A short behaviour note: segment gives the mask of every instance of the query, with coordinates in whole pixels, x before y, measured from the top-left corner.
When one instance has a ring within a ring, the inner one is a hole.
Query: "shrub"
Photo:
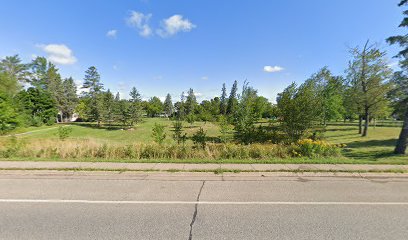
[[[221,115],[219,119],[220,133],[220,139],[222,143],[227,143],[230,139],[229,133],[232,129],[227,119],[227,118],[222,115]]]
[[[206,145],[206,133],[201,126],[198,131],[192,136],[192,141],[193,139],[194,144],[204,149]]]
[[[159,144],[162,144],[164,141],[166,137],[166,135],[164,131],[165,127],[164,125],[158,124],[156,122],[152,130],[152,137],[153,137],[155,142]]]
[[[59,139],[63,141],[69,137],[72,132],[72,127],[60,126],[58,128],[58,132],[57,132]]]
[[[340,154],[340,149],[338,145],[332,144],[329,143],[324,141],[318,140],[315,141],[311,139],[298,140],[297,145],[298,148],[294,155],[299,154],[302,156],[310,157],[331,156],[336,156]]]
[[[183,126],[182,121],[176,121],[174,122],[173,123],[174,131],[173,138],[177,143],[178,144],[183,143],[184,146],[187,136],[186,138],[186,133],[183,133],[183,129],[182,131]]]

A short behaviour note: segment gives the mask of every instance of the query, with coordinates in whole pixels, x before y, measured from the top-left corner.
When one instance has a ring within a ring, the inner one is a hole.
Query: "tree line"
[[[114,94],[109,89],[105,89],[96,67],[92,66],[86,70],[83,84],[78,90],[73,78],[62,78],[56,66],[43,57],[38,57],[30,63],[22,63],[18,55],[6,57],[0,62],[0,132],[5,133],[19,126],[36,126],[68,121],[77,113],[81,121],[94,122],[98,125],[131,127],[141,121],[143,116],[152,117],[168,117],[180,121],[186,121],[192,124],[196,121],[217,122],[224,126],[230,125],[234,126],[235,140],[243,143],[260,142],[279,138],[278,132],[284,133],[284,141],[293,142],[305,137],[318,137],[318,128],[326,126],[329,121],[358,121],[358,132],[364,137],[368,135],[370,123],[379,119],[392,118],[404,120],[403,127],[394,153],[405,153],[408,134],[408,85],[407,81],[408,59],[408,36],[392,36],[387,41],[391,44],[398,44],[404,48],[399,54],[401,71],[393,72],[387,63],[386,53],[368,41],[363,46],[350,49],[351,58],[343,76],[336,76],[325,66],[301,84],[292,83],[279,94],[275,105],[259,94],[246,80],[240,89],[236,80],[228,93],[225,82],[222,86],[220,96],[199,103],[193,89],[181,93],[180,97],[175,103],[169,93],[163,102],[157,97],[153,97],[148,100],[142,100],[141,95],[135,86],[131,89],[128,98],[121,98],[119,93]],[[273,119],[280,123],[278,130],[271,125],[265,127],[257,123],[262,118]],[[404,11],[404,19],[400,26],[406,28],[408,24],[408,13]],[[408,1],[402,0],[399,6],[406,6]]]

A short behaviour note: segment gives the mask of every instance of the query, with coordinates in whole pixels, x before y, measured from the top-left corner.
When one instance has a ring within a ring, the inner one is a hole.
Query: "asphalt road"
[[[290,174],[286,175],[272,174],[264,176],[247,174],[216,176],[212,174],[189,174],[185,173],[165,174],[155,173],[149,174],[141,173],[125,174],[43,173],[39,174],[0,172],[0,239],[297,239],[408,239],[408,178],[403,176],[398,177],[382,176],[326,177]]]

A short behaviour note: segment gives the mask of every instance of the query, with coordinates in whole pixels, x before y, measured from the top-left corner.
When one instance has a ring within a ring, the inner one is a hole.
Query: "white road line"
[[[254,201],[248,202],[237,202],[215,201],[202,201],[198,202],[194,201],[129,201],[99,200],[77,200],[55,199],[0,199],[0,203],[70,203],[93,204],[148,204],[169,205],[173,204],[186,205],[193,205],[197,204],[202,205],[407,205],[408,207],[408,202],[289,202],[282,201],[268,202],[262,201],[258,202]]]

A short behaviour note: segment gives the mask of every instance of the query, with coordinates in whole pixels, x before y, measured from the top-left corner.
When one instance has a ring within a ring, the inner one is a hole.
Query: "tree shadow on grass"
[[[80,124],[75,124],[76,126],[80,126],[94,129],[98,129],[110,131],[121,130],[126,130],[130,128],[132,128],[132,126],[126,126],[118,124],[107,125],[103,125],[99,126],[97,124],[91,123],[82,123]]]
[[[347,146],[351,148],[358,148],[377,147],[391,147],[395,146],[397,139],[387,139],[383,140],[379,140],[361,141],[357,141],[348,143]]]
[[[354,127],[353,128],[349,127],[351,128],[336,128],[328,129],[324,130],[327,132],[331,132],[344,131],[348,131],[355,130],[357,134],[358,130],[358,128]]]

